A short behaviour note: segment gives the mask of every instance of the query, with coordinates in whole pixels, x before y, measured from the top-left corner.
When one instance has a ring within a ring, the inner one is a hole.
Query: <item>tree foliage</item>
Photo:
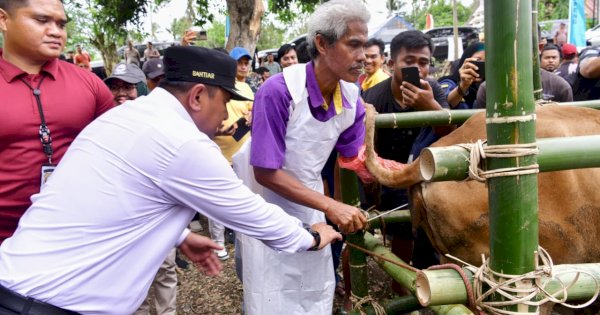
[[[188,18],[184,16],[185,17],[175,18],[173,19],[169,28],[167,28],[167,32],[171,34],[172,37],[173,35],[173,40],[176,40],[180,38],[184,32],[192,26],[192,21]]]
[[[285,29],[277,26],[272,22],[265,22],[263,19],[263,23],[261,27],[261,33],[257,44],[257,48],[259,51],[261,50],[273,48],[279,48],[287,39],[285,35],[286,31]]]
[[[71,41],[76,40],[84,40],[94,46],[100,53],[104,62],[106,71],[110,73],[114,65],[119,61],[121,56],[117,56],[117,48],[124,43],[130,33],[137,33],[128,31],[128,27],[135,29],[141,29],[142,18],[147,12],[147,8],[155,8],[167,2],[169,0],[90,0],[78,1],[72,0],[70,1],[65,1],[65,7],[72,23],[76,24],[69,27],[74,29],[71,35]]]
[[[268,11],[269,11],[277,15],[282,22],[287,23],[293,22],[298,16],[298,13],[312,13],[317,5],[322,2],[319,0],[268,0]]]
[[[448,26],[453,26],[453,6],[450,0],[438,0],[432,2],[431,6],[423,9],[423,13],[415,17],[414,18],[415,22],[414,24],[417,29],[424,29],[426,21],[426,14],[430,14],[433,16],[435,23],[435,27]],[[463,25],[467,23],[472,13],[472,9],[461,4],[462,3],[457,3],[456,10],[457,8],[457,15],[458,25]]]
[[[539,20],[543,21],[547,20],[568,19],[569,15],[569,1],[561,0],[540,0],[538,4]]]
[[[225,23],[222,21],[213,21],[210,27],[206,29],[207,33],[207,40],[203,41],[196,41],[196,45],[209,48],[225,48]]]
[[[453,26],[453,5],[451,0],[431,0],[427,1],[419,0],[397,0],[387,2],[395,4],[394,10],[389,12],[396,12],[410,4],[411,10],[402,14],[405,19],[413,24],[416,29],[424,29],[426,21],[426,14],[432,14],[435,22],[435,27],[448,26]],[[458,25],[464,25],[470,17],[474,9],[463,5],[461,3],[457,3],[457,13]]]

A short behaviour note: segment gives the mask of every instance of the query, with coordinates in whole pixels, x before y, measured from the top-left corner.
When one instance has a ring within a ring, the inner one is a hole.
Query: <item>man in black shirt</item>
[[[581,52],[577,73],[572,76],[570,82],[573,88],[573,97],[575,101],[595,100],[600,98],[600,47],[590,47]]]
[[[365,102],[372,104],[379,113],[396,113],[429,110],[440,110],[448,107],[446,96],[439,84],[435,80],[428,78],[433,47],[433,43],[429,37],[420,31],[412,30],[399,33],[392,41],[390,47],[391,52],[390,67],[393,71],[392,77],[374,86],[365,92],[364,97]],[[378,154],[383,158],[395,160],[402,163],[411,162],[411,150],[417,138],[429,138],[425,135],[441,136],[446,134],[452,129],[447,127],[425,128],[415,128],[387,129],[378,129],[375,144]],[[436,263],[431,247],[423,233],[418,233],[415,243],[415,254],[412,253],[412,230],[410,224],[392,229],[396,232],[392,243],[392,251],[405,261],[413,261],[414,266],[423,267]],[[391,209],[407,202],[406,191],[382,187],[378,209],[383,210]],[[401,70],[406,67],[417,67],[419,71],[420,88],[404,80]]]

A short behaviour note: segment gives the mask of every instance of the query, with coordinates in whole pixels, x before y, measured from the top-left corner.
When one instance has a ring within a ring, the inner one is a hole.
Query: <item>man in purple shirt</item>
[[[367,25],[370,15],[360,0],[332,0],[319,6],[308,21],[308,46],[313,61],[307,64],[293,65],[266,81],[256,93],[253,111],[253,123],[250,158],[256,182],[267,188],[262,191],[263,198],[282,207],[286,212],[298,218],[305,224],[324,222],[326,216],[345,233],[351,233],[365,227],[366,218],[358,208],[341,203],[324,195],[321,171],[334,148],[342,158],[351,159],[357,156],[363,143],[365,128],[363,122],[365,111],[359,96],[359,90],[354,84],[361,73],[365,59],[363,47],[367,40]],[[318,253],[283,255],[268,248],[248,237],[242,237],[244,300],[246,314],[331,314],[335,283],[330,249]]]

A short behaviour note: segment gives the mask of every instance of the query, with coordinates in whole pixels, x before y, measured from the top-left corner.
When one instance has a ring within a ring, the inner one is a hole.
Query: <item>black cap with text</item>
[[[241,95],[235,88],[235,84],[237,68],[237,64],[235,60],[226,54],[215,50],[202,47],[192,46],[175,46],[166,49],[164,54],[163,61],[166,79],[173,81],[196,82],[220,87],[229,92],[233,100],[251,100]]]

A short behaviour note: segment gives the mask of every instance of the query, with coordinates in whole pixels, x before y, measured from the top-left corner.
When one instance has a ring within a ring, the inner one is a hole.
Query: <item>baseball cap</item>
[[[164,54],[163,61],[165,75],[167,80],[172,81],[197,82],[209,85],[218,86],[229,92],[233,100],[251,100],[241,95],[235,88],[235,80],[237,69],[237,62],[225,54],[216,50],[195,46],[174,46],[166,49]]]
[[[143,64],[142,70],[147,78],[152,79],[153,79],[161,75],[164,75],[164,68],[162,60],[157,58],[152,58],[154,59],[150,59]]]
[[[572,44],[566,43],[562,45],[562,56],[571,55],[577,54],[577,47]]]
[[[245,48],[241,47],[238,46],[238,47],[233,48],[229,55],[234,59],[237,61],[243,57],[248,57],[249,59],[253,59],[252,58],[249,52]]]
[[[132,64],[118,63],[114,68],[110,77],[106,78],[104,82],[110,85],[112,80],[119,79],[125,82],[132,84],[136,84],[140,82],[145,81],[145,76],[141,69],[137,65]]]

